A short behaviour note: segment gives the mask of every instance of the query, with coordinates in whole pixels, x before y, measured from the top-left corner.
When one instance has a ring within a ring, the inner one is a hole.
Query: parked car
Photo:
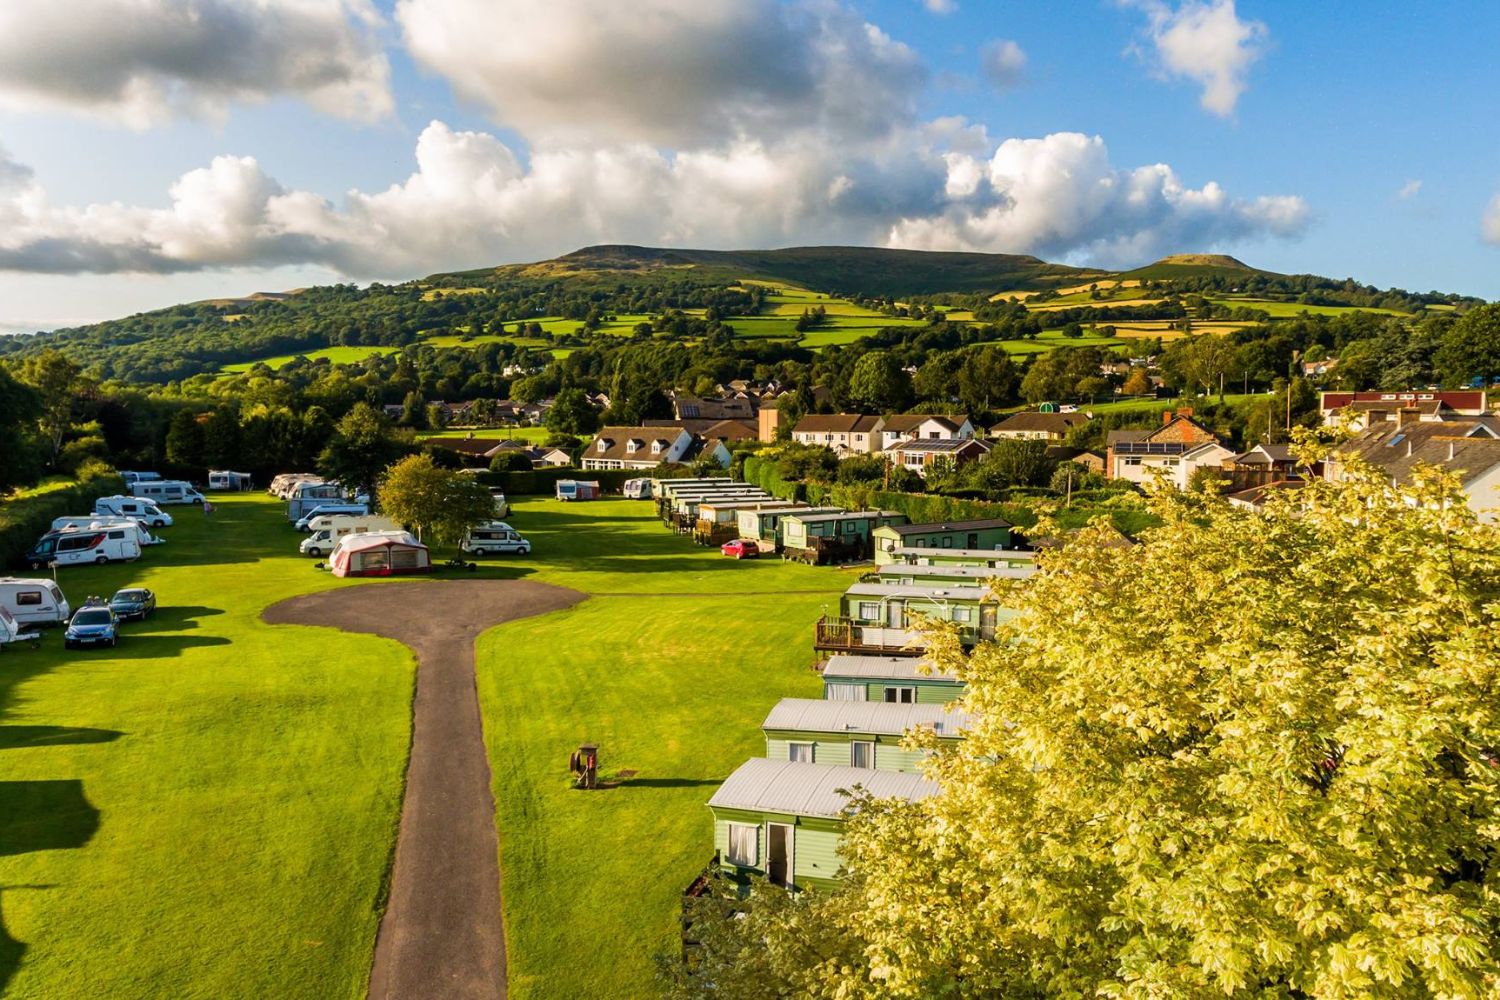
[[[118,638],[118,619],[111,609],[96,598],[92,598],[74,613],[65,632],[65,648],[70,649],[86,646],[115,646]]]
[[[760,555],[758,544],[754,539],[735,539],[725,543],[720,547],[723,555],[738,559],[749,558],[756,558]]]
[[[473,527],[466,534],[460,545],[461,550],[466,553],[478,556],[512,554],[529,555],[531,551],[531,544],[506,523],[497,521]]]
[[[143,588],[126,588],[116,592],[107,605],[121,622],[132,618],[143,620],[155,611],[157,604],[155,595],[151,590]]]

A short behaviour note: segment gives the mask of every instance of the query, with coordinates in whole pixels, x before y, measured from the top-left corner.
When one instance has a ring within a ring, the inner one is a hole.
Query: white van
[[[389,531],[398,530],[399,526],[389,518],[373,516],[334,515],[316,518],[310,525],[311,536],[301,542],[299,549],[302,554],[314,557],[330,555],[338,541],[346,535],[365,533],[373,531]]]
[[[205,498],[189,482],[177,480],[159,480],[138,483],[131,487],[131,494],[139,498],[150,500],[158,504],[202,504]]]
[[[124,481],[127,487],[132,487],[138,483],[150,481],[160,481],[162,478],[160,473],[147,471],[121,471],[119,474]]]
[[[245,491],[252,488],[252,477],[250,473],[221,470],[209,470],[207,488],[211,491]]]
[[[465,553],[480,556],[495,554],[513,554],[526,555],[531,553],[531,544],[505,522],[494,521],[471,528],[465,535],[459,547]]]
[[[97,499],[94,504],[94,513],[99,515],[127,517],[140,521],[150,527],[157,528],[173,525],[173,518],[153,502],[130,496],[116,495]]]
[[[7,577],[0,579],[0,608],[4,608],[22,625],[64,624],[69,618],[72,610],[57,584],[51,580]]]
[[[88,516],[75,517],[67,516],[58,518],[53,521],[51,527],[54,532],[69,529],[98,528],[116,526],[123,526],[135,531],[138,544],[143,547],[163,543],[162,539],[152,536],[140,519],[97,514]]]
[[[54,563],[59,566],[90,564],[102,564],[119,561],[132,561],[139,558],[142,549],[138,540],[139,524],[130,523],[49,531],[38,540],[24,557],[27,565],[34,569],[40,569]]]
[[[312,524],[320,518],[338,516],[369,516],[368,504],[362,503],[330,503],[320,504],[307,511],[302,517],[297,520],[295,527],[300,531],[312,531]]]

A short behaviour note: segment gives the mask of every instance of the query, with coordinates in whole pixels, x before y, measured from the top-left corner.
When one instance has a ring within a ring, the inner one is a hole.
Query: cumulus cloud
[[[18,111],[63,110],[143,128],[181,116],[220,118],[232,103],[262,101],[281,95],[297,96],[326,113],[359,120],[374,120],[392,111],[388,62],[376,33],[382,20],[368,0],[70,0],[7,0],[0,4],[0,106]]]
[[[1398,200],[1408,200],[1414,197],[1420,192],[1423,182],[1419,179],[1413,179],[1407,181],[1397,192],[1396,196]]]
[[[1076,256],[1104,265],[1135,265],[1169,252],[1203,249],[1265,236],[1296,237],[1304,230],[1309,213],[1303,199],[1293,196],[1264,196],[1246,200],[1233,198],[1212,180],[1198,188],[1186,186],[1168,164],[1157,164],[1122,170],[1113,166],[1101,137],[1058,132],[1039,139],[1007,139],[985,163],[960,154],[948,157],[950,205],[928,217],[902,218],[891,229],[886,243],[896,247],[1033,253],[1045,257]]]
[[[922,0],[924,6],[930,13],[941,15],[946,15],[955,12],[958,8],[958,3],[954,0]]]
[[[1487,242],[1500,246],[1500,194],[1497,194],[1489,203],[1481,219],[1481,232],[1483,237]]]
[[[439,121],[426,126],[416,145],[416,170],[402,182],[377,192],[350,191],[339,205],[311,192],[285,189],[249,157],[222,156],[172,184],[168,208],[119,205],[53,206],[33,173],[0,153],[0,269],[50,273],[172,272],[234,267],[327,266],[354,278],[398,278],[435,270],[545,257],[589,243],[618,242],[734,247],[823,242],[1033,253],[1111,263],[1136,263],[1170,250],[1205,249],[1256,237],[1298,235],[1308,214],[1300,197],[1233,198],[1213,182],[1189,188],[1163,163],[1126,170],[1113,167],[1102,139],[1069,133],[990,144],[982,128],[949,118],[847,151],[795,136],[773,143],[749,137],[673,154],[642,144],[536,149],[525,163],[505,142],[484,132],[455,131]]]
[[[926,70],[916,54],[836,0],[642,0],[603,4],[587,0],[398,0],[395,13],[409,51],[421,66],[448,79],[459,96],[486,109],[497,122],[516,128],[534,142],[561,146],[643,141],[675,147],[745,137],[769,138],[791,129],[815,128],[832,137],[878,135],[911,120]]]
[[[1230,116],[1248,85],[1246,79],[1251,66],[1261,57],[1269,31],[1263,22],[1240,19],[1236,11],[1235,0],[1184,0],[1176,8],[1161,0],[1137,0],[1133,5],[1145,10],[1149,20],[1148,34],[1161,70],[1168,75],[1188,78],[1202,86],[1201,105],[1218,116]]]
[[[995,39],[984,44],[980,51],[980,63],[983,76],[996,90],[1008,90],[1018,85],[1023,77],[1027,60],[1026,54],[1014,40]]]

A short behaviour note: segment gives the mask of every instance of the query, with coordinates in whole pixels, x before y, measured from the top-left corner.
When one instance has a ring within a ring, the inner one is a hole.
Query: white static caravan
[[[252,477],[250,473],[225,470],[209,470],[207,488],[211,491],[246,491],[252,489]]]
[[[133,496],[154,502],[159,505],[168,504],[202,504],[205,497],[186,481],[174,480],[157,480],[137,483],[130,488]]]
[[[71,614],[71,607],[56,583],[47,579],[6,577],[0,579],[0,608],[5,608],[21,625],[38,625],[61,624],[67,621]]]
[[[98,498],[94,504],[94,513],[98,515],[128,517],[141,522],[152,528],[159,528],[172,525],[174,520],[171,515],[161,510],[154,502],[131,496],[117,495]]]

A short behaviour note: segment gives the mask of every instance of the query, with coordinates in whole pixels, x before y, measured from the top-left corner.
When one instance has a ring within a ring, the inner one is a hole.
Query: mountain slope
[[[1168,256],[1145,266],[1121,273],[1117,276],[1122,280],[1168,280],[1185,278],[1218,277],[1234,278],[1240,276],[1259,275],[1280,277],[1277,273],[1254,268],[1231,256],[1219,254],[1181,254]]]

